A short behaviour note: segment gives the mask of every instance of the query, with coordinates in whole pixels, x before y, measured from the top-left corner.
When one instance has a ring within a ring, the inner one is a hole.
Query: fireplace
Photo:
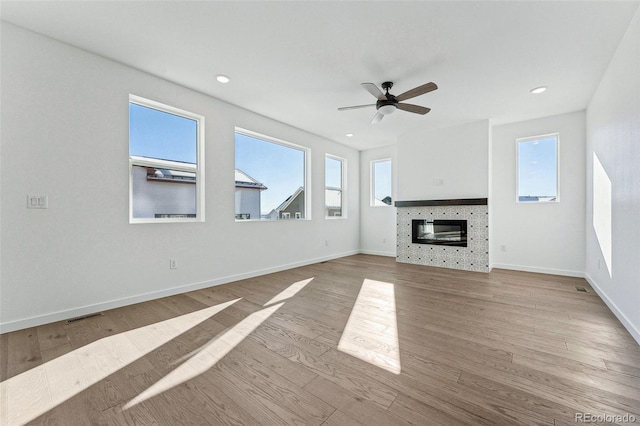
[[[396,201],[397,213],[397,235],[396,258],[397,262],[478,272],[489,272],[489,214],[487,198],[468,198],[466,199],[420,200]],[[443,228],[442,225],[451,226],[456,224],[456,229]]]
[[[452,246],[467,247],[467,220],[432,220],[412,219],[412,243],[421,244],[426,244]]]

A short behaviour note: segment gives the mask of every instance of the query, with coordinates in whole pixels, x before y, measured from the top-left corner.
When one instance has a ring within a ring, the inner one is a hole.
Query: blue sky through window
[[[338,188],[342,188],[342,161],[329,157],[325,157],[325,186],[329,187]]]
[[[523,201],[533,198],[552,198],[557,197],[557,136],[552,136],[518,141],[518,200]]]
[[[305,170],[305,152],[302,150],[263,140],[240,133],[235,133],[235,168],[239,169],[267,187],[261,194],[261,205],[260,209],[262,214],[267,214],[273,209],[277,207],[290,196],[300,187],[304,186]]]
[[[129,103],[129,126],[130,156],[141,156],[167,160],[191,163],[196,164],[197,140],[197,121],[136,104]]]
[[[382,201],[385,197],[391,197],[391,173],[392,173],[390,160],[386,160],[384,161],[377,161],[373,163],[374,170],[373,168],[374,195],[375,199]]]

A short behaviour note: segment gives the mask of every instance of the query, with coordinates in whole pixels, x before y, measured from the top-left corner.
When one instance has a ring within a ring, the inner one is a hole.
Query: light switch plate
[[[27,208],[32,209],[47,209],[48,207],[48,197],[45,195],[27,195]]]

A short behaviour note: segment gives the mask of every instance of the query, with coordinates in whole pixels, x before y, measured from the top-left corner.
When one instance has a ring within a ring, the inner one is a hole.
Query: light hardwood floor
[[[141,425],[293,424],[302,425],[576,425],[576,414],[622,416],[640,423],[640,348],[583,279],[499,270],[486,274],[401,264],[391,258],[357,255],[104,312],[99,316],[71,323],[60,322],[1,335],[2,424],[86,425],[90,424]],[[612,416],[599,423],[613,425]]]

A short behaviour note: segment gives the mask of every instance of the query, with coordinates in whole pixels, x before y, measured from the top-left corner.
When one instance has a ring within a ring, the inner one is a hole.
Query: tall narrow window
[[[345,217],[343,209],[344,201],[343,195],[344,169],[345,159],[327,154],[325,157],[325,217],[328,218]]]
[[[391,159],[384,159],[382,160],[376,160],[371,162],[371,206],[392,206],[392,166]]]
[[[540,136],[517,139],[517,202],[525,203],[538,202],[559,202],[558,193],[558,133]]]
[[[235,135],[235,217],[237,221],[246,220],[263,220],[304,219],[309,217],[306,186],[306,166],[308,149],[286,142],[245,130],[237,129]]]
[[[129,154],[130,176],[130,223],[204,221],[204,117],[199,115],[132,95],[129,97]]]

